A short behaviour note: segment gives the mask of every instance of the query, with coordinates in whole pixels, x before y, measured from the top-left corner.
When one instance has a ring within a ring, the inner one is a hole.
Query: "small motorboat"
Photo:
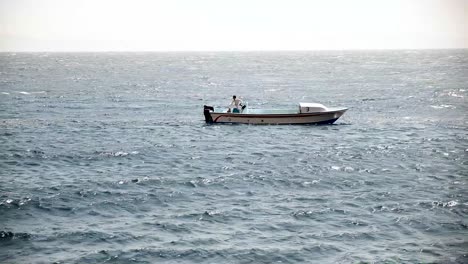
[[[215,111],[214,107],[210,106],[204,105],[204,114],[206,123],[212,124],[225,123],[254,124],[332,124],[346,112],[348,108],[330,108],[318,103],[299,103],[298,107],[294,109],[251,109],[244,106],[240,112],[241,113],[233,113],[226,111]]]

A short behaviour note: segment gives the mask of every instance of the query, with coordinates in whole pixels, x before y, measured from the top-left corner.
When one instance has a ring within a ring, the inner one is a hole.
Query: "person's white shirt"
[[[240,109],[242,105],[242,100],[238,98],[234,99],[233,99],[231,103],[231,105],[235,107],[236,108]]]
[[[233,98],[230,105],[229,110],[230,112],[231,110],[231,108],[236,109],[240,112],[241,110],[242,105],[242,101],[241,99],[234,96],[233,97]]]

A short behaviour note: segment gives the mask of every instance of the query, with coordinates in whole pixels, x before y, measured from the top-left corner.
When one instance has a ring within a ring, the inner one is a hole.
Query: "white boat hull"
[[[306,113],[264,114],[225,113],[213,112],[209,112],[212,122],[209,122],[209,118],[207,119],[207,123],[228,123],[251,124],[321,124],[332,124],[345,113],[348,109],[344,108],[331,111],[314,113]]]

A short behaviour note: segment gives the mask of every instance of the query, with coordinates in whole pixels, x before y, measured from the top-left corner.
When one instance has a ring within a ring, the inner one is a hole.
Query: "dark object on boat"
[[[210,123],[209,124],[213,123],[213,121],[212,117],[210,113],[210,111],[213,111],[214,113],[214,107],[210,106],[204,105],[204,114],[206,123]]]

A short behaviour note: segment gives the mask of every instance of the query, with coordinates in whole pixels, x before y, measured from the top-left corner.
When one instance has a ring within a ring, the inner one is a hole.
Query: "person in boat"
[[[233,95],[233,97],[230,106],[228,110],[228,112],[231,112],[231,107],[232,109],[232,113],[240,113],[243,107],[243,103],[241,99],[237,98],[236,95]]]

